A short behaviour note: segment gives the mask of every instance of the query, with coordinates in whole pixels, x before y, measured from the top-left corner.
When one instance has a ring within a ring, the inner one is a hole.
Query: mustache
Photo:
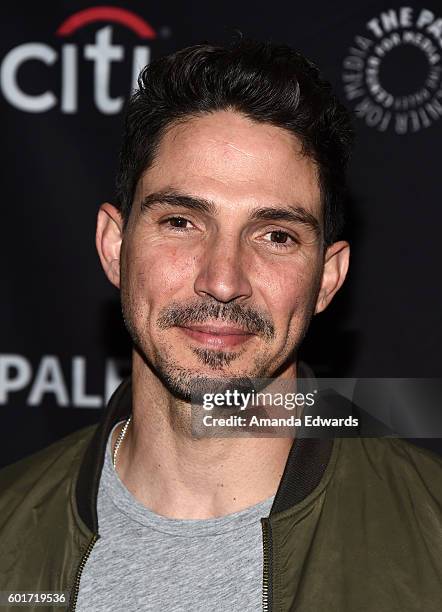
[[[254,308],[237,304],[222,304],[214,302],[194,302],[185,305],[175,302],[162,309],[157,320],[157,324],[162,330],[177,326],[185,326],[191,324],[195,324],[218,320],[237,324],[244,328],[247,332],[261,336],[268,341],[274,338],[275,334],[275,327],[270,317]]]

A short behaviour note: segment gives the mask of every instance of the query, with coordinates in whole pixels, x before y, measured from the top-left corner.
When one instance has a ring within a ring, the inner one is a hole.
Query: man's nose
[[[229,302],[235,299],[249,297],[252,293],[252,288],[249,278],[249,267],[244,250],[244,246],[236,236],[222,236],[218,234],[207,246],[201,258],[198,272],[194,287],[196,293],[201,296],[210,296],[221,302]]]

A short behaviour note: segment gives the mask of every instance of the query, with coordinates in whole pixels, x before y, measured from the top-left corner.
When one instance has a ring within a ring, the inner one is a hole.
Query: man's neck
[[[202,519],[227,515],[255,505],[276,493],[293,439],[283,438],[232,437],[228,438],[194,438],[191,433],[189,404],[172,397],[155,375],[139,359],[134,358],[132,381],[133,402],[132,419],[118,453],[117,472],[123,483],[138,501],[156,513],[170,518],[189,519]],[[121,430],[121,425],[113,434],[112,449]]]

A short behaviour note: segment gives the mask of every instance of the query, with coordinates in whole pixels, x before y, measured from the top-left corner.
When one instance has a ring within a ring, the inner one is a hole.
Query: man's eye
[[[166,219],[161,223],[164,224],[175,229],[188,229],[187,224],[191,223],[190,222],[190,221],[182,217],[171,217],[167,219]]]
[[[265,235],[270,237],[269,243],[270,242],[277,247],[286,248],[292,246],[297,242],[295,238],[287,232],[280,230],[273,230]]]

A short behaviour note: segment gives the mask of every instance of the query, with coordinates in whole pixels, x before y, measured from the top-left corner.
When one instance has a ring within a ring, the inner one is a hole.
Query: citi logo
[[[61,112],[67,114],[77,113],[79,109],[79,74],[84,61],[93,63],[93,82],[91,86],[93,102],[98,112],[108,115],[119,113],[122,109],[124,102],[124,96],[112,96],[111,91],[111,77],[113,64],[124,61],[127,51],[123,45],[113,43],[113,24],[126,27],[134,33],[145,44],[135,45],[129,52],[132,56],[132,66],[131,73],[128,77],[128,93],[135,87],[139,71],[150,62],[150,47],[145,43],[156,38],[157,34],[145,20],[131,11],[115,7],[99,6],[82,10],[68,17],[56,30],[56,35],[66,41],[58,50],[42,42],[30,42],[19,45],[9,50],[1,62],[0,71],[0,88],[3,96],[12,106],[22,111],[32,113],[42,113],[58,107]],[[26,91],[26,87],[19,78],[20,69],[29,61],[39,61],[50,71],[58,71],[58,75],[54,72],[54,89],[47,89],[38,93]],[[96,31],[94,43],[85,45],[81,48],[70,40],[81,28],[96,22],[107,24]]]

